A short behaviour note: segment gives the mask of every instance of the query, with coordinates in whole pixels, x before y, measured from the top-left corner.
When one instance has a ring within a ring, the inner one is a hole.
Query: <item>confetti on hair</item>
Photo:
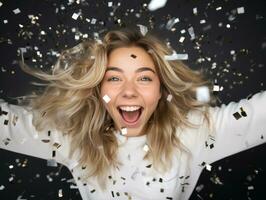
[[[148,6],[148,8],[150,11],[154,11],[165,6],[167,2],[167,0],[151,0]]]
[[[108,95],[104,95],[103,98],[103,100],[107,103],[109,103],[111,99]]]
[[[210,92],[208,87],[206,86],[200,86],[202,87],[198,87],[196,90],[196,96],[197,100],[201,102],[205,102],[205,103],[210,101]]]
[[[138,28],[139,26],[140,32],[144,37],[147,33],[148,31],[148,28],[146,26],[139,24],[137,24]]]
[[[173,97],[171,94],[168,94],[167,99],[168,102],[172,102],[171,101]]]
[[[166,55],[165,54],[164,59],[168,61],[179,60],[188,60],[188,54],[178,54],[174,51],[172,55]]]

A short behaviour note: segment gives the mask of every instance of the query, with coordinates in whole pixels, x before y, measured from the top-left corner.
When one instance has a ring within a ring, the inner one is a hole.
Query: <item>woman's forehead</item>
[[[108,66],[112,66],[129,65],[134,65],[145,66],[154,67],[154,63],[152,58],[144,49],[140,47],[133,46],[131,47],[122,47],[115,49],[109,54],[108,61]]]

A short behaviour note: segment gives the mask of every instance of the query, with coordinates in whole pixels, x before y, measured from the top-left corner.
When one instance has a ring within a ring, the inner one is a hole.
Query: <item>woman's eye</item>
[[[108,81],[119,81],[119,78],[117,77],[111,77],[106,80]]]
[[[146,76],[142,77],[139,79],[142,81],[152,81],[152,79]]]

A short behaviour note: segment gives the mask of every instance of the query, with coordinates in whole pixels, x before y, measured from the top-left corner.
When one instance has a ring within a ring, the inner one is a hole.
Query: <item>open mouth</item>
[[[139,106],[119,106],[118,109],[119,112],[125,122],[129,124],[133,124],[137,122],[139,119],[142,113],[143,109],[143,107]]]

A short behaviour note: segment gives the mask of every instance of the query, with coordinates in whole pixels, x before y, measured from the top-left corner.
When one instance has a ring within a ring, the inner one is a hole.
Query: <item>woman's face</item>
[[[158,102],[161,97],[159,78],[153,61],[149,54],[142,48],[132,46],[134,47],[124,47],[118,48],[112,51],[109,56],[106,72],[101,84],[101,95],[103,98],[103,102],[108,112],[112,118],[115,124],[115,129],[120,130],[125,127],[127,131],[127,136],[136,136],[146,134],[143,132],[144,128],[150,117],[156,109]]]

